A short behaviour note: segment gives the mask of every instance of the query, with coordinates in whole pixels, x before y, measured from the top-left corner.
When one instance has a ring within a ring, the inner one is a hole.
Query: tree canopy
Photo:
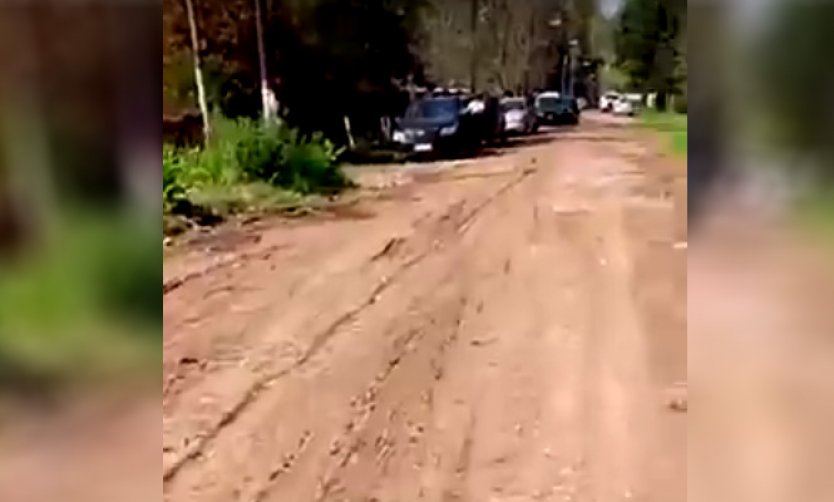
[[[629,77],[629,85],[633,90],[658,92],[661,101],[667,94],[678,93],[686,79],[685,48],[686,4],[681,0],[626,0],[619,17],[614,39],[616,63]]]
[[[334,139],[341,139],[344,115],[350,116],[356,132],[379,127],[379,116],[392,115],[404,105],[401,94],[405,83],[469,86],[474,75],[476,90],[526,91],[537,88],[559,88],[566,73],[572,68],[574,89],[584,92],[584,81],[594,54],[592,30],[597,8],[592,0],[193,0],[206,92],[211,107],[227,116],[257,116],[260,100],[255,4],[261,1],[268,84],[276,94],[286,119],[305,130],[321,130]],[[194,107],[195,99],[189,29],[183,0],[163,0],[163,76],[164,112],[171,113]]]

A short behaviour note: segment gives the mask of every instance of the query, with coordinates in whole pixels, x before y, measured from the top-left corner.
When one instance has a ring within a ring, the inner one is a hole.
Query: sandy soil
[[[356,169],[354,173],[365,187],[361,196],[327,214],[294,220],[270,219],[220,231],[174,249],[165,259],[163,395],[163,491],[167,502],[290,501],[638,501],[675,502],[686,498],[686,166],[661,155],[651,136],[619,121],[588,113],[579,128],[545,132],[478,159]]]

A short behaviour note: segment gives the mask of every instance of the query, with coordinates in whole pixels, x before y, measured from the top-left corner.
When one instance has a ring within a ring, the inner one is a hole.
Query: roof
[[[557,98],[562,97],[560,93],[556,91],[546,91],[537,95],[537,98],[541,97],[550,98]]]

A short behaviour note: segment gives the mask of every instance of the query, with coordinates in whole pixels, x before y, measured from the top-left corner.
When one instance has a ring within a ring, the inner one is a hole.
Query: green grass
[[[221,221],[227,216],[242,213],[279,212],[301,208],[310,200],[311,204],[323,196],[330,195],[352,186],[352,182],[344,175],[338,160],[342,151],[319,133],[307,135],[285,125],[267,125],[251,120],[232,120],[216,116],[213,120],[214,136],[206,148],[178,149],[165,145],[162,158],[163,180],[163,230],[168,235],[179,232],[184,226],[176,222],[188,221],[203,225],[209,225]]]
[[[830,188],[823,188],[814,192],[807,194],[799,201],[796,214],[798,224],[807,234],[811,235],[818,241],[834,250],[834,189]]]
[[[640,123],[646,127],[659,132],[668,137],[669,151],[675,156],[682,157],[686,157],[687,153],[687,115],[670,112],[660,112],[647,110],[640,114]]]
[[[82,382],[140,373],[150,376],[158,371],[161,335],[161,301],[159,291],[161,268],[157,226],[128,214],[84,214],[74,212],[69,216],[63,215],[54,232],[11,262],[0,263],[0,394],[26,389],[36,399],[38,392]]]

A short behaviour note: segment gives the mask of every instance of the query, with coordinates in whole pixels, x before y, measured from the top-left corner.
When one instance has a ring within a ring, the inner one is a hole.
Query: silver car
[[[504,129],[506,133],[525,134],[533,133],[537,130],[538,126],[536,115],[533,109],[523,97],[502,98],[500,105],[504,118]]]

